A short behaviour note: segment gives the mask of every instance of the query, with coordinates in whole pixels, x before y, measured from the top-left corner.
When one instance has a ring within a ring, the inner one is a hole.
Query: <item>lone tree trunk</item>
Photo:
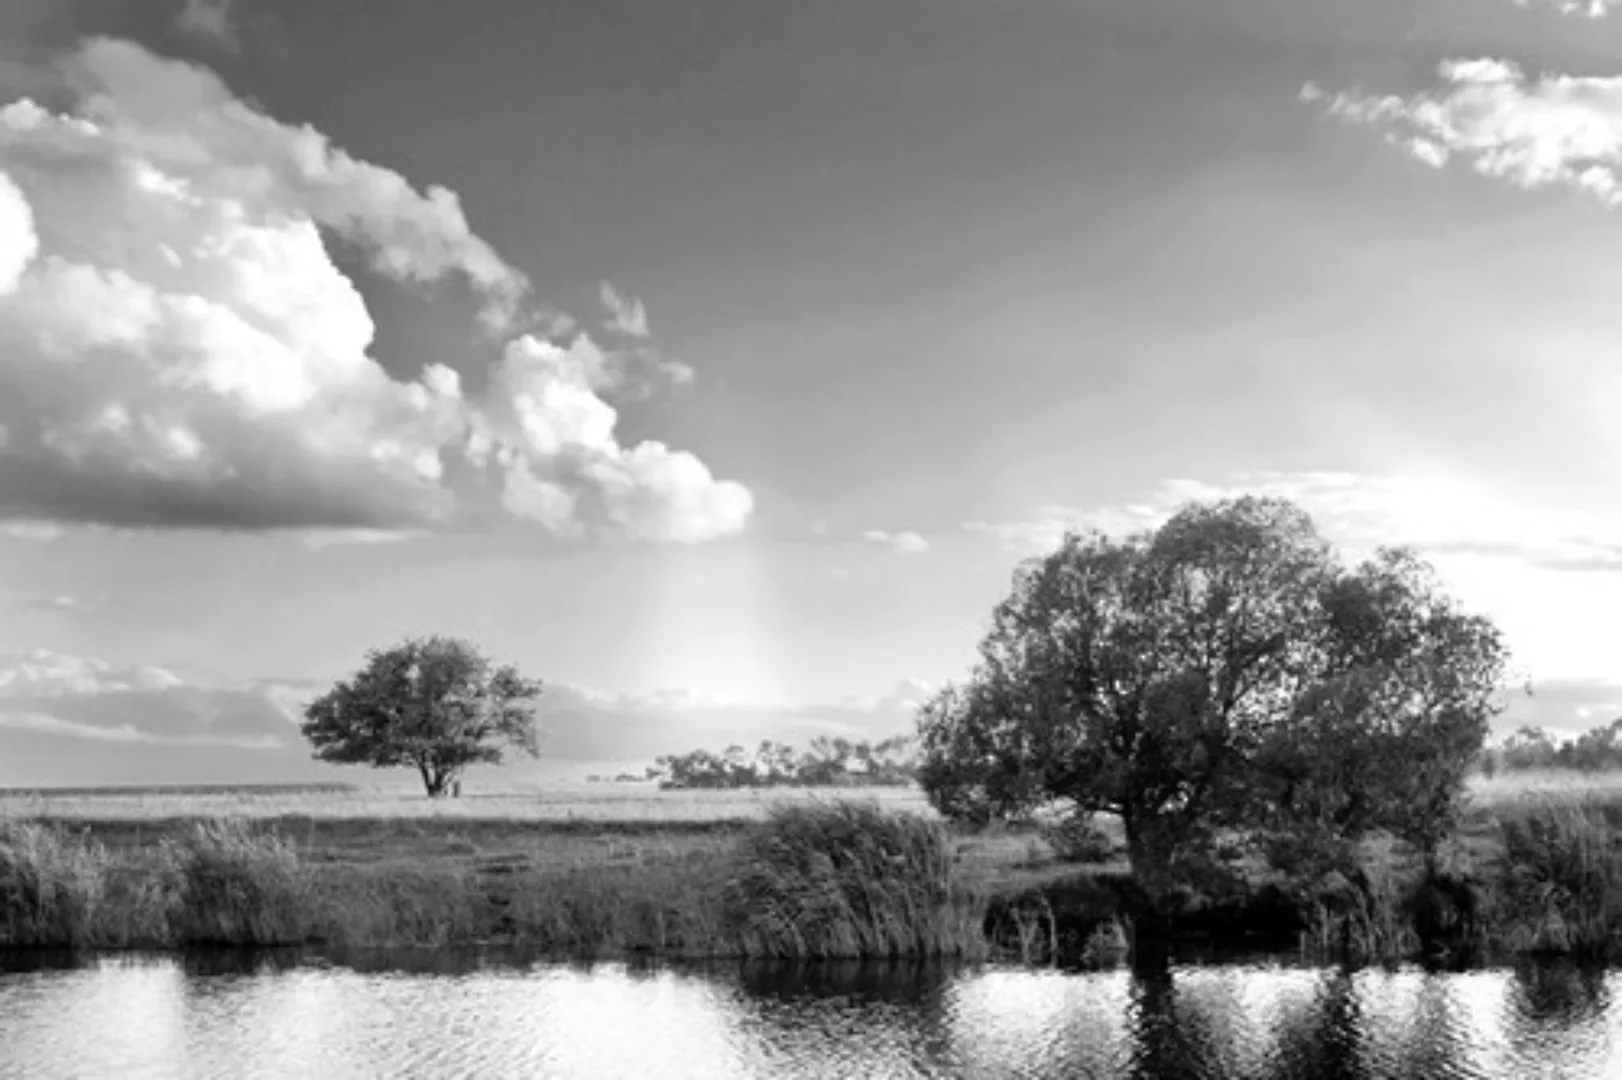
[[[460,782],[455,770],[433,765],[425,761],[418,763],[419,771],[425,786],[426,794],[431,798],[439,798],[448,794],[460,796]]]

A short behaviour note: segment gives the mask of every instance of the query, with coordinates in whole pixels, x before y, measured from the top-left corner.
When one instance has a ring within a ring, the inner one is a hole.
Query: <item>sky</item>
[[[404,635],[455,633],[545,682],[546,759],[522,776],[580,775],[703,746],[906,733],[931,689],[963,676],[1016,564],[1074,527],[1152,527],[1187,501],[1249,492],[1294,498],[1351,558],[1387,542],[1418,546],[1461,601],[1498,621],[1531,685],[1496,722],[1575,732],[1622,714],[1622,365],[1622,307],[1605,249],[1622,241],[1622,8],[1597,0],[861,0],[690,0],[686,3],[390,0],[386,8],[310,0],[0,0],[0,785],[379,779],[312,763],[295,727],[300,705]]]

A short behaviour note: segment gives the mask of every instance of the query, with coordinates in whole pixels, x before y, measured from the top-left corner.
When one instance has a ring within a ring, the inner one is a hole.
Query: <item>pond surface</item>
[[[1087,973],[910,965],[667,968],[512,963],[433,954],[345,961],[232,956],[0,960],[0,1077],[151,1078],[545,1077],[550,1078],[1058,1078],[1574,1078],[1622,1077],[1622,972],[1531,965],[1458,973],[1371,969],[1354,972],[1259,961]]]

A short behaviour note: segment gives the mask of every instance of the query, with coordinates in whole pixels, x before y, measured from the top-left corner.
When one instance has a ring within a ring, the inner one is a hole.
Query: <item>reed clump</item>
[[[139,857],[116,856],[90,836],[54,826],[29,822],[0,822],[0,947],[88,948],[167,947],[209,944],[272,945],[302,942],[305,937],[307,880],[296,854],[276,835],[254,833],[239,821],[198,822],[179,839],[165,838]]]
[[[956,886],[951,836],[944,825],[915,814],[886,812],[872,802],[780,804],[740,841],[734,869],[721,894],[723,914],[742,955],[753,957],[840,958],[983,956],[987,946],[981,928],[984,904]]]
[[[109,860],[106,851],[98,845],[55,828],[32,823],[0,822],[0,947],[77,947],[95,944],[97,924],[104,894]]]
[[[1606,807],[1592,800],[1530,800],[1498,818],[1503,851],[1498,868],[1499,936],[1505,946],[1516,952],[1568,954],[1581,957],[1614,957],[1622,930],[1622,836],[1612,823]]]
[[[178,843],[169,842],[161,857],[160,873],[173,879],[169,909],[170,939],[176,945],[227,945],[268,946],[303,943],[309,934],[310,879],[294,848],[276,832],[255,830],[241,819],[218,819],[194,824]]]

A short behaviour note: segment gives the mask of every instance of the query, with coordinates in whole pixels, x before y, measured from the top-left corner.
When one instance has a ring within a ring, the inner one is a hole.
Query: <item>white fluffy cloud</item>
[[[865,531],[862,538],[871,543],[886,547],[900,554],[919,554],[928,550],[930,545],[926,539],[917,533],[910,531],[892,532],[876,529]]]
[[[1383,129],[1387,142],[1438,168],[1457,156],[1469,162],[1478,172],[1527,188],[1561,184],[1584,191],[1613,207],[1622,202],[1622,77],[1543,75],[1531,79],[1514,63],[1498,59],[1446,60],[1439,67],[1440,89],[1408,98],[1348,92],[1329,94],[1310,83],[1302,92],[1303,101],[1324,102],[1330,116]]]
[[[562,534],[602,526],[647,539],[697,542],[738,532],[753,510],[749,490],[715,478],[700,460],[654,441],[623,447],[616,438],[617,410],[603,397],[630,380],[629,363],[580,334],[565,345],[524,333],[509,340],[488,386],[470,396],[453,368],[435,363],[411,381],[397,381],[370,354],[375,327],[360,294],[330,258],[325,236],[339,235],[366,255],[374,272],[405,283],[460,279],[480,298],[485,328],[498,333],[520,327],[528,280],[472,232],[455,193],[437,186],[419,190],[394,171],[354,159],[312,128],[284,125],[243,103],[206,69],[157,57],[130,43],[97,38],[84,44],[61,68],[77,104],[56,114],[25,98],[0,109],[0,471],[12,521],[338,530],[352,535],[518,518]]]

